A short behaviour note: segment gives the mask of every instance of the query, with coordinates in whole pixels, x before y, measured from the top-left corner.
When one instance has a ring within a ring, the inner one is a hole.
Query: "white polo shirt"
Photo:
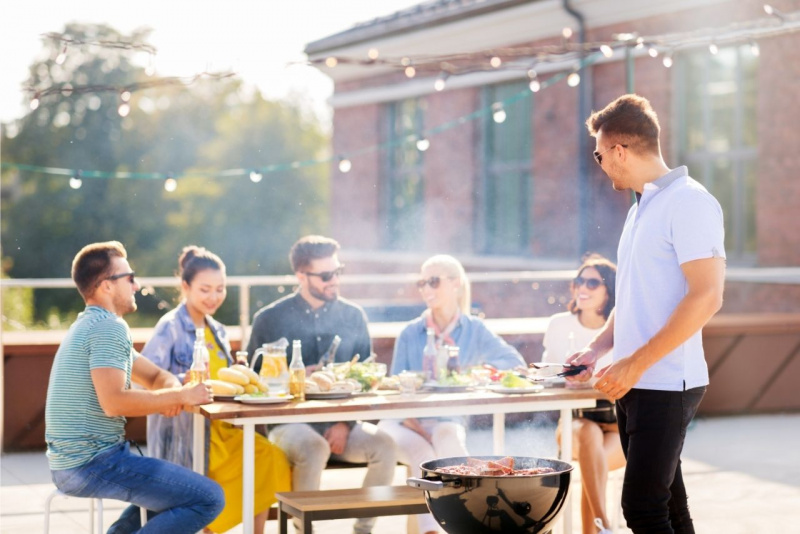
[[[619,243],[614,334],[614,360],[631,355],[662,329],[678,304],[687,293],[688,286],[680,265],[693,260],[725,256],[723,214],[719,203],[703,186],[689,176],[687,167],[681,166],[645,186],[640,200],[629,211]],[[634,388],[668,391],[679,391],[708,385],[708,372],[702,345],[701,330],[646,371]]]

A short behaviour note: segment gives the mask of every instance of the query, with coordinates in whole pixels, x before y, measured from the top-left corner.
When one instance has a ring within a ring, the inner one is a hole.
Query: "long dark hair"
[[[578,269],[577,276],[580,276],[585,269],[591,267],[597,270],[601,277],[604,285],[607,291],[608,298],[602,312],[603,317],[607,320],[615,305],[615,291],[616,265],[605,257],[595,253],[585,255],[582,265]],[[581,312],[577,307],[576,299],[574,297],[567,305],[568,310],[573,314]]]

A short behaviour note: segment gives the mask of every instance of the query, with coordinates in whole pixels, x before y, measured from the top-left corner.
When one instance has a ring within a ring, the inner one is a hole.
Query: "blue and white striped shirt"
[[[120,369],[126,373],[126,388],[130,388],[133,361],[138,355],[134,350],[128,325],[122,318],[98,306],[88,306],[71,326],[56,354],[49,380],[45,414],[47,453],[51,470],[71,469],[86,464],[97,454],[120,443],[124,440],[126,418],[122,416],[110,417],[105,414],[98,400],[91,375],[92,369],[105,368]]]

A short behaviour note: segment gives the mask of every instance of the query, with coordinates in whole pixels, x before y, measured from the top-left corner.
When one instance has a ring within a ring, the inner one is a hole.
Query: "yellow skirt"
[[[227,423],[212,420],[211,427],[208,476],[222,486],[225,496],[225,507],[220,514],[207,528],[216,533],[226,532],[242,522],[242,481],[243,431]],[[260,434],[256,434],[255,449],[256,454],[255,465],[255,514],[263,512],[276,502],[275,493],[291,490],[291,473],[289,464],[284,452]]]

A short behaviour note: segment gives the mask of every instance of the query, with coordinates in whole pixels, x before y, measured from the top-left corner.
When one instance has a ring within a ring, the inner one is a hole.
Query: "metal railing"
[[[249,325],[250,317],[250,291],[252,287],[276,287],[296,285],[297,281],[295,275],[273,275],[269,276],[227,276],[227,286],[239,289],[238,316],[243,333]],[[560,281],[569,281],[575,274],[575,269],[568,270],[468,272],[468,276],[472,284]],[[780,284],[800,284],[800,267],[783,267],[779,268],[729,268],[726,273],[726,281],[733,282]],[[401,273],[397,274],[349,274],[341,278],[342,285],[361,285],[365,284],[388,285],[410,284],[417,280],[419,273]],[[68,278],[51,278],[47,279],[0,279],[0,288],[31,288],[35,289],[58,288],[74,288],[74,282]],[[176,277],[142,277],[137,279],[141,287],[173,288],[178,285]]]

